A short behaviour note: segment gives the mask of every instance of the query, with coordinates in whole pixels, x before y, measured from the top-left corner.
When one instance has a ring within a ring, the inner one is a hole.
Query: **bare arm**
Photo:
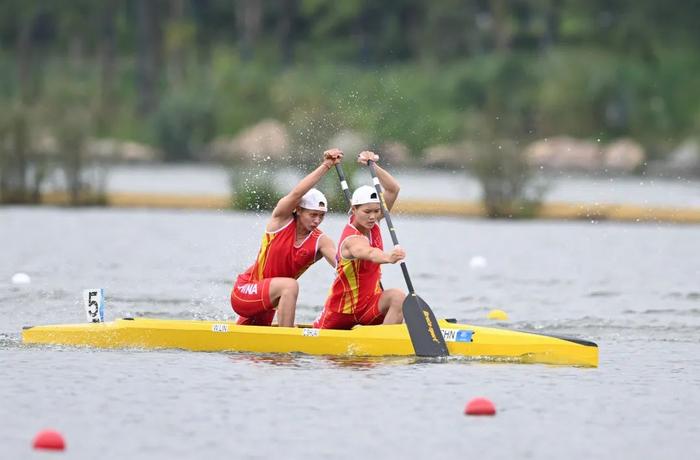
[[[320,237],[318,245],[318,252],[316,256],[316,260],[320,259],[321,257],[325,258],[328,263],[334,268],[336,267],[336,248],[334,243],[331,238],[324,234]]]
[[[339,149],[332,149],[325,152],[323,161],[317,168],[305,177],[286,195],[278,201],[266,226],[266,231],[274,231],[280,228],[288,222],[292,217],[292,213],[305,193],[318,183],[324,175],[342,160],[343,154]]]
[[[354,258],[368,261],[379,264],[384,264],[389,263],[393,264],[405,259],[405,253],[402,248],[397,246],[390,252],[385,252],[377,248],[371,247],[367,239],[360,237],[353,237],[345,240],[342,249],[342,256],[347,259]]]
[[[383,195],[386,206],[389,211],[392,209],[400,190],[400,186],[394,177],[376,163],[379,159],[379,156],[370,151],[362,151],[358,157],[358,163],[366,165],[369,159],[375,162],[375,169],[378,179],[383,190]]]

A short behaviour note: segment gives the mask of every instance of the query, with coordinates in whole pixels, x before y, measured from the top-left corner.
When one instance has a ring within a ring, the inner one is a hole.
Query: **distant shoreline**
[[[644,206],[628,204],[582,203],[549,202],[543,204],[533,217],[534,219],[615,221],[630,222],[656,222],[686,224],[700,224],[700,208],[657,206]],[[231,197],[223,195],[155,193],[137,193],[116,192],[107,194],[105,207],[137,208],[190,209],[231,209]],[[397,202],[395,208],[396,212],[417,215],[440,216],[455,216],[480,218],[487,217],[481,202],[469,201],[444,201],[439,203],[433,200],[404,199]],[[41,204],[61,206],[68,204],[68,196],[64,193],[47,193],[42,197]]]

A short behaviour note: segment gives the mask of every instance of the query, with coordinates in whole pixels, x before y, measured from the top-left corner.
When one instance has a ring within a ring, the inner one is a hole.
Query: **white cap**
[[[352,206],[359,205],[371,203],[380,203],[380,200],[374,187],[366,185],[363,185],[356,189],[352,195],[351,202]]]
[[[310,210],[326,212],[328,202],[324,194],[318,190],[314,188],[312,188],[302,197],[298,205],[299,207]]]

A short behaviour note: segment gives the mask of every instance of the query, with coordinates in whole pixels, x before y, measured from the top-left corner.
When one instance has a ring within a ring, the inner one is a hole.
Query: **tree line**
[[[641,141],[653,156],[660,157],[685,137],[697,134],[700,122],[700,87],[695,82],[700,67],[699,40],[700,1],[684,0],[668,3],[651,0],[476,0],[472,1],[366,0],[74,0],[62,2],[7,0],[0,3],[0,102],[5,109],[0,117],[0,188],[6,198],[12,189],[41,181],[42,167],[34,157],[35,141],[42,133],[51,132],[64,156],[67,171],[85,162],[81,152],[82,141],[91,136],[134,140],[160,147],[169,161],[190,160],[216,136],[234,134],[264,118],[280,119],[293,129],[300,151],[322,148],[326,139],[341,128],[359,129],[377,139],[405,142],[416,156],[429,145],[469,139],[510,139],[519,142],[560,134],[607,139],[628,135]],[[27,167],[38,177],[27,179]]]

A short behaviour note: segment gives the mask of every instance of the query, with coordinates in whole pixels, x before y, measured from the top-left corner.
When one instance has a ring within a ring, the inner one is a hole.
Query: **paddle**
[[[436,319],[428,304],[415,293],[405,262],[401,262],[400,265],[409,293],[403,304],[403,314],[416,355],[429,357],[448,356],[449,352],[447,346]],[[369,159],[368,164],[374,185],[380,200],[381,209],[388,226],[394,246],[399,244],[393,224],[383,196],[381,186],[376,174],[374,162]]]
[[[339,178],[344,195],[349,206],[351,205],[351,195],[348,184],[345,177],[344,172],[340,163],[335,165],[337,174]]]

